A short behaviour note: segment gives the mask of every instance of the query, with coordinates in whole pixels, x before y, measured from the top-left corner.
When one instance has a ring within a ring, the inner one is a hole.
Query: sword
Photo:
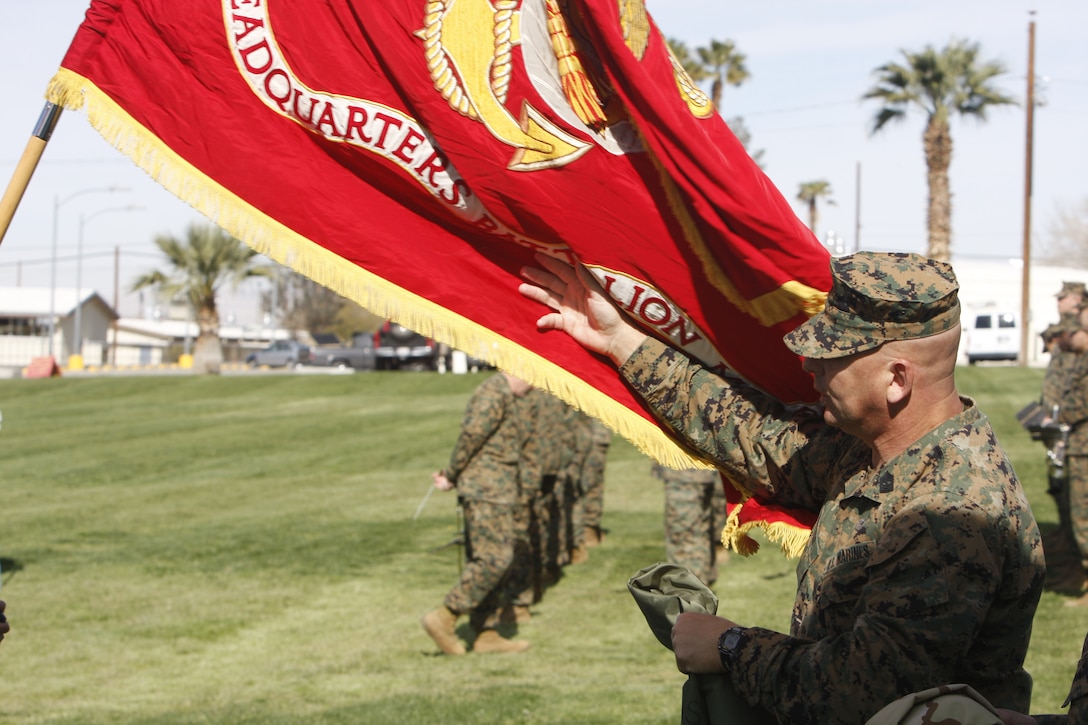
[[[412,518],[413,521],[417,520],[430,497],[434,493],[435,487],[432,483],[428,488],[427,492],[419,504]]]

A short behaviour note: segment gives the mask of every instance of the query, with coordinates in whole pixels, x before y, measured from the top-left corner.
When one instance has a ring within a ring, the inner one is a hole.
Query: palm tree
[[[222,362],[222,349],[219,335],[219,316],[217,308],[217,292],[224,283],[229,281],[236,286],[244,279],[257,276],[270,276],[272,267],[254,264],[257,253],[217,227],[205,224],[193,224],[188,227],[184,241],[171,236],[160,236],[153,240],[166,257],[169,267],[166,271],[154,270],[139,277],[132,285],[133,291],[149,287],[156,287],[171,298],[183,298],[196,313],[199,332],[194,349],[194,369],[199,372],[218,373]]]
[[[723,87],[725,83],[735,86],[739,86],[749,78],[749,73],[745,64],[746,56],[738,51],[733,40],[719,41],[711,38],[710,45],[696,49],[700,61],[708,76],[714,78],[711,89],[711,98],[715,108],[719,110]]]
[[[693,57],[689,48],[684,42],[673,38],[668,38],[666,41],[670,50],[693,82],[698,83],[710,77],[710,73],[699,60]]]
[[[808,210],[810,230],[815,234],[818,215],[817,208],[818,201],[826,197],[826,203],[834,204],[830,182],[823,180],[804,182],[800,184],[797,199],[807,205]]]
[[[929,193],[927,218],[928,236],[928,257],[948,262],[951,255],[951,197],[948,172],[952,155],[950,117],[954,114],[985,120],[989,107],[1016,103],[1014,99],[1003,94],[991,82],[1005,71],[1004,64],[994,60],[982,62],[979,58],[979,45],[954,39],[940,52],[930,46],[919,52],[902,51],[905,63],[888,62],[874,70],[878,83],[864,95],[862,99],[875,99],[882,104],[875,116],[872,129],[874,134],[890,122],[903,120],[912,107],[921,109],[927,117],[923,138]]]

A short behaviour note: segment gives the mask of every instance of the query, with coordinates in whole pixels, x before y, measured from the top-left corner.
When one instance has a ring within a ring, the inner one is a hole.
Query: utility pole
[[[1033,130],[1035,101],[1034,97],[1035,75],[1034,61],[1035,49],[1035,32],[1034,9],[1028,13],[1030,17],[1029,28],[1026,114],[1026,148],[1024,194],[1023,262],[1022,267],[1022,282],[1020,364],[1027,367],[1029,344],[1031,244],[1031,231],[1033,156]]]

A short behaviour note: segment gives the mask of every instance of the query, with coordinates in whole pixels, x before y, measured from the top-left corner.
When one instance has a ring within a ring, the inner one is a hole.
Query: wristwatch
[[[723,666],[727,671],[731,671],[731,665],[735,662],[737,649],[748,639],[744,628],[738,627],[732,627],[721,634],[719,639],[718,648],[720,659]]]

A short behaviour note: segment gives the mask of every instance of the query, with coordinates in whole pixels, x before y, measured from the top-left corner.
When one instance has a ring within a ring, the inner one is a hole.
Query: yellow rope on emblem
[[[607,119],[602,110],[602,102],[589,80],[575,47],[564,17],[556,0],[547,0],[548,30],[557,60],[562,88],[565,96],[580,120],[595,131],[599,131],[607,126]]]
[[[651,28],[648,14],[643,0],[620,0],[619,7],[620,21],[624,39],[628,48],[638,60],[642,60],[648,47]]]

